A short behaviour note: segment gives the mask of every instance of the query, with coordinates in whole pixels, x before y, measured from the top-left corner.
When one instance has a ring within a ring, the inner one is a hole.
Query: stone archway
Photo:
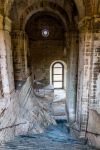
[[[40,12],[41,12],[41,13],[46,11],[46,12],[50,13],[52,17],[55,16],[60,19],[64,27],[65,33],[66,31],[65,36],[65,38],[68,38],[69,36],[68,30],[70,22],[69,23],[69,19],[66,13],[62,8],[63,7],[61,7],[55,3],[51,2],[46,2],[46,3],[40,0],[37,6],[37,2],[35,2],[24,10],[22,14],[19,16],[18,25],[18,30],[15,30],[12,35],[13,41],[13,43],[15,43],[21,40],[25,43],[25,42],[28,43],[27,38],[27,36],[25,32],[25,28],[28,21],[32,16]],[[23,71],[24,73],[25,72],[25,68],[24,71],[22,67],[25,63],[27,66],[27,56],[24,56],[25,51],[25,50],[27,51],[26,54],[25,55],[30,55],[28,54],[27,54],[28,50],[28,44],[22,46],[19,44],[20,42],[16,45],[19,47],[14,46],[14,60],[20,59],[18,65],[19,67],[19,63],[21,68],[19,68],[13,67],[15,68],[15,71],[14,71],[16,75],[15,76],[16,79],[14,80],[21,80],[25,79],[25,76],[23,76]],[[22,58],[21,57],[22,53],[23,53],[24,58],[23,61],[25,58],[25,62],[21,61]],[[18,69],[22,70],[19,72],[22,72],[20,75],[16,70],[20,70]],[[24,52],[18,52],[18,49],[23,49],[21,50]],[[28,74],[28,70],[27,69],[26,74]],[[68,46],[68,44],[65,44],[65,46]],[[24,64],[21,63],[23,62]],[[22,73],[22,78],[21,76]],[[18,54],[18,58],[17,56]]]
[[[55,3],[47,1],[42,1],[40,0],[38,4],[35,2],[24,10],[19,17],[18,24],[18,30],[15,30],[15,34],[12,36],[17,35],[14,40],[14,38],[13,38],[13,42],[17,42],[18,47],[15,47],[14,54],[14,60],[19,60],[17,64],[15,61],[15,67],[16,65],[15,72],[16,80],[25,80],[29,74],[29,69],[24,70],[27,66],[27,54],[29,51],[28,42],[29,42],[26,37],[27,37],[27,34],[25,32],[25,28],[27,24],[27,23],[31,18],[33,16],[41,12],[41,13],[45,12],[50,13],[52,17],[59,18],[61,19],[58,19],[62,22],[62,26],[64,26],[64,46],[63,51],[65,47],[68,54],[65,59],[68,64],[69,68],[68,67],[69,71],[67,77],[70,78],[67,89],[67,93],[68,97],[67,98],[69,101],[68,107],[69,111],[69,113],[72,117],[69,119],[75,121],[75,117],[76,111],[75,113],[76,105],[76,96],[77,90],[76,88],[77,82],[76,78],[77,74],[77,70],[78,64],[77,66],[78,56],[78,42],[76,43],[78,36],[78,32],[74,23],[74,18],[72,22],[71,22],[66,12],[62,7]],[[70,96],[70,91],[72,91],[71,95],[73,96]],[[20,41],[22,41],[23,45],[22,47],[22,45]],[[71,42],[73,46],[71,48]],[[74,53],[76,57],[74,59]],[[27,43],[25,46],[24,43]],[[23,66],[26,66],[24,69]],[[73,34],[73,30],[75,31]],[[73,70],[73,66],[74,64],[74,68]],[[75,48],[73,47],[74,45],[75,47]],[[72,103],[73,105],[70,104]],[[28,55],[30,55],[29,53]],[[23,55],[23,59],[22,57]],[[68,60],[67,58],[68,56]],[[75,51],[77,52],[74,52]]]
[[[68,16],[63,8],[58,5],[58,4],[51,2],[47,1],[49,2],[44,2],[41,0],[38,2],[38,4],[34,2],[32,5],[25,9],[25,11],[21,14],[20,19],[20,29],[23,30],[25,29],[25,26],[27,22],[30,18],[31,16],[39,12],[40,10],[40,12],[45,11],[53,13],[55,15],[59,16],[61,19],[66,29],[67,29],[67,28],[69,24],[69,20]]]

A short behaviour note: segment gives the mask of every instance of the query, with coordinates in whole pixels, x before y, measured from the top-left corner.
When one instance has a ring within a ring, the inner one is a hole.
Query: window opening
[[[52,83],[55,89],[63,89],[64,87],[64,67],[62,63],[58,62],[56,62],[52,67]]]

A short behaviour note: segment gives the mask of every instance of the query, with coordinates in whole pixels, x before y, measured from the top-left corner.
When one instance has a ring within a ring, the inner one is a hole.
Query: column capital
[[[12,22],[10,18],[6,17],[4,17],[4,30],[6,30],[10,32],[11,32],[11,28]]]
[[[10,32],[11,32],[11,23],[12,23],[10,19],[11,18],[9,18],[5,16],[5,17],[0,14],[0,30],[6,30]]]
[[[15,30],[11,33],[13,38],[16,39],[20,37],[24,39],[27,38],[27,35],[25,31],[21,30]]]
[[[100,16],[96,15],[95,15],[91,17],[89,17],[87,16],[83,18],[83,19],[79,21],[78,27],[80,32],[88,32],[86,31],[91,32],[91,31],[94,32],[100,30]]]
[[[78,27],[80,32],[84,32],[89,31],[87,32],[91,31],[92,27],[91,22],[91,17],[85,17],[79,21]]]

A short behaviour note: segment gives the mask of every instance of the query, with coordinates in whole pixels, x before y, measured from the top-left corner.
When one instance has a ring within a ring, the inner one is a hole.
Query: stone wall
[[[32,74],[34,78],[34,76],[35,74],[35,78],[38,80],[44,79],[44,83],[49,84],[50,84],[50,66],[53,62],[57,60],[61,60],[66,62],[66,58],[64,56],[64,42],[62,41],[52,41],[44,40],[46,41],[41,41],[31,42],[30,45],[30,55]]]
[[[80,39],[79,43],[80,45],[79,54],[79,58],[78,77],[78,82],[77,101],[77,121],[81,132],[80,133],[80,137],[86,137],[86,135],[89,135],[88,138],[91,142],[92,145],[96,146],[96,142],[98,147],[100,148],[99,141],[99,130],[97,134],[97,132],[99,124],[100,114],[100,85],[99,87],[100,80],[99,78],[100,72],[100,32],[99,34],[100,26],[100,19],[98,16],[93,18],[92,17],[88,17],[84,18],[82,22],[81,21],[79,25],[80,29]],[[86,131],[91,133],[89,133],[87,134]],[[95,131],[96,128],[96,133]]]
[[[89,110],[89,114],[88,118],[89,116],[88,124],[87,133],[87,137],[89,141],[89,144],[96,147],[96,148],[100,149],[100,114],[97,114],[99,113],[95,110]]]
[[[87,135],[90,142],[90,144],[94,145],[95,147],[100,148],[100,32],[99,34],[100,30],[100,18],[98,17],[96,18],[94,18],[93,27],[94,29],[92,35],[93,33],[92,49],[93,47],[92,52],[93,52],[92,55],[92,64],[91,68],[90,85],[89,101],[89,105],[88,122],[88,130],[87,128],[88,133]]]
[[[91,77],[91,84],[90,99],[90,108],[96,110],[100,115],[100,33],[98,33],[98,29],[96,34],[96,32],[94,33],[93,34],[93,41],[94,39],[93,44],[93,55],[92,62]],[[99,25],[100,27],[100,22]]]

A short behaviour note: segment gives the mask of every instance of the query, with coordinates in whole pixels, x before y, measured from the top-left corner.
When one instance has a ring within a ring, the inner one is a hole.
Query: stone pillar
[[[27,60],[27,55],[28,41],[27,34],[26,36],[25,32],[17,30],[18,31],[14,31],[12,34],[13,49],[14,63],[14,72],[15,80],[18,81],[22,81],[26,80],[26,79],[28,76]]]
[[[67,40],[67,44],[70,44],[69,45],[67,51],[67,93],[66,98],[67,96],[67,107],[69,122],[75,122],[76,112],[76,107],[77,93],[76,95],[77,91],[77,80],[78,64],[78,50],[79,52],[78,43],[79,45],[78,40],[78,33],[74,31],[71,31],[70,35],[71,37],[70,36],[70,42],[68,43],[68,41],[69,39],[65,39]]]
[[[100,114],[100,16],[96,16],[92,19],[93,29],[93,50],[92,61],[91,76],[90,80],[91,80],[90,86],[89,101],[89,105],[90,107],[88,108],[95,110]]]
[[[13,72],[12,57],[11,42],[11,38],[10,34],[11,30],[11,22],[9,18],[5,17],[4,17],[0,15],[0,58],[1,74],[2,84],[3,94],[4,96],[8,96],[8,94],[11,94],[14,90],[14,83]]]
[[[90,84],[91,67],[92,56],[93,38],[92,27],[91,18],[84,18],[79,24],[80,35],[79,40],[79,60],[78,79],[78,83],[77,100],[77,121],[80,127],[81,133],[80,132],[80,137],[82,137],[82,138],[86,136],[86,133],[85,135],[87,128],[88,118],[89,104],[89,100]]]

